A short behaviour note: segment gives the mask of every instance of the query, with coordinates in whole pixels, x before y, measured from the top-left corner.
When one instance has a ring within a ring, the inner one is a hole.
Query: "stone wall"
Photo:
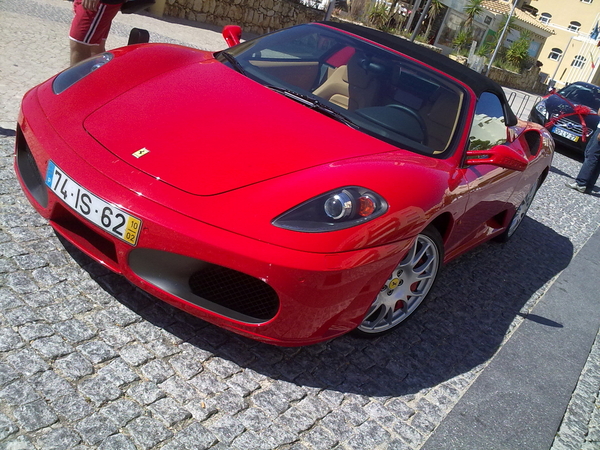
[[[166,0],[163,15],[222,26],[230,24],[239,25],[245,31],[257,34],[262,34],[298,24],[324,20],[325,11],[315,9],[287,0]]]
[[[524,91],[532,94],[545,95],[548,90],[548,86],[540,81],[541,79],[540,73],[541,71],[540,67],[535,66],[521,74],[492,66],[490,71],[488,77],[504,87]],[[455,55],[450,55],[450,58],[464,65],[468,65],[467,57]]]
[[[541,95],[547,94],[548,86],[540,81],[540,68],[535,66],[521,74],[520,74],[495,67],[492,67],[488,76],[502,86],[523,91],[534,94]]]

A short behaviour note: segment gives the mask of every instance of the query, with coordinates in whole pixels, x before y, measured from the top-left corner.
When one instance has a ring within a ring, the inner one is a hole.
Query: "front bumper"
[[[412,243],[411,239],[379,247],[347,252],[326,254],[294,250],[253,239],[190,218],[132,192],[77,158],[41,115],[20,116],[17,136],[15,169],[24,192],[37,211],[48,220],[55,230],[82,251],[152,295],[193,315],[240,334],[269,343],[290,346],[305,345],[327,340],[345,333],[359,325],[368,308],[391,272]],[[135,247],[112,236],[74,212],[46,187],[43,181],[49,159],[55,161],[77,180],[85,180],[85,187],[97,195],[118,205],[143,221],[143,227]]]

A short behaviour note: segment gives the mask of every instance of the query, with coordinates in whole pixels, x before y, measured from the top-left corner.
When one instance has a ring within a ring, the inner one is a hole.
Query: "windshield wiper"
[[[313,98],[307,95],[284,88],[271,85],[267,85],[268,88],[304,105],[312,109],[330,117],[353,128],[358,128],[358,126],[344,115],[336,111],[332,108]]]
[[[247,75],[245,70],[240,63],[234,56],[229,53],[225,51],[220,51],[217,56],[221,55],[231,64],[234,69],[243,75]]]

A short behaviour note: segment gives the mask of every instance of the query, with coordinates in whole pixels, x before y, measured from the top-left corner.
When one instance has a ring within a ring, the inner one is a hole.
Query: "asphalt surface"
[[[68,66],[68,32],[72,3],[59,0],[0,0],[0,449],[8,449],[326,449],[600,449],[600,344],[597,337],[600,322],[598,252],[600,245],[600,188],[586,196],[563,187],[577,175],[581,162],[574,155],[557,153],[548,179],[539,192],[526,219],[510,243],[487,243],[446,266],[430,299],[397,332],[376,340],[362,340],[347,336],[319,345],[294,349],[273,347],[242,338],[196,319],[147,296],[60,240],[34,211],[21,192],[12,169],[15,124],[20,98],[28,89]],[[225,46],[217,28],[183,21],[157,19],[144,15],[117,16],[107,48],[125,45],[131,26],[149,29],[152,42],[173,42],[214,51]],[[520,114],[528,109],[515,105]]]

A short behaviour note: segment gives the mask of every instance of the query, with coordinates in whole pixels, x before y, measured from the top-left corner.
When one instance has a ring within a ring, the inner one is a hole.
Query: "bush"
[[[504,58],[507,62],[511,64],[520,69],[524,68],[525,64],[529,60],[528,48],[529,50],[530,41],[528,33],[522,33],[518,40],[514,41],[511,45],[506,51]]]
[[[454,39],[452,43],[454,47],[459,54],[463,52],[464,50],[468,49],[471,44],[472,40],[472,35],[470,30],[466,29],[461,29],[458,33]]]
[[[365,14],[366,4],[367,4],[367,0],[353,0],[350,4],[350,13],[351,17],[355,20],[362,20]]]
[[[475,54],[478,56],[486,57],[489,59],[493,53],[495,49],[496,43],[494,42],[488,41],[479,46]]]
[[[390,32],[392,27],[389,24],[390,20],[390,14],[389,9],[384,2],[376,2],[369,11],[368,16],[369,22],[381,31]]]

